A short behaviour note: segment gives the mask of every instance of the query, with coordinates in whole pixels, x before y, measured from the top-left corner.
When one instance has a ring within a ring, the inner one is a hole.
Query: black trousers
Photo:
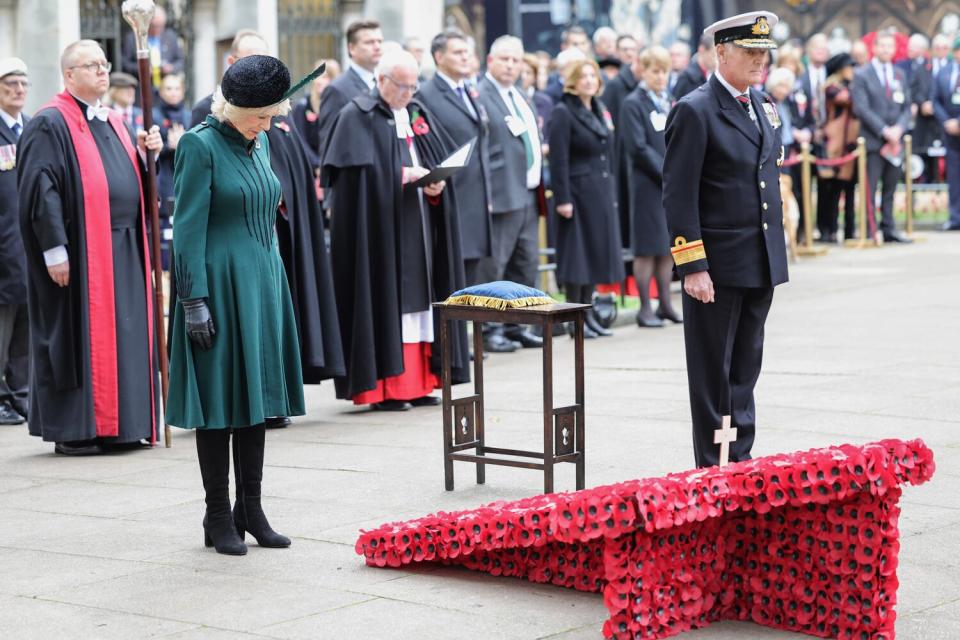
[[[895,225],[893,213],[894,196],[896,188],[901,176],[901,169],[884,159],[878,152],[867,154],[867,168],[869,184],[869,193],[870,197],[868,204],[872,212],[878,182],[882,182],[881,203],[881,219],[879,225],[880,230],[885,234],[892,233],[895,229]]]
[[[831,234],[836,234],[838,230],[839,214],[839,204],[840,196],[844,195],[845,200],[844,213],[844,238],[849,239],[855,236],[855,218],[856,214],[855,201],[856,181],[850,180],[832,179],[819,179],[818,212],[821,210],[820,199],[823,203],[823,218],[818,220],[818,227],[821,233],[821,237]]]
[[[749,459],[755,435],[756,414],[753,392],[761,370],[765,322],[773,297],[773,288],[742,288],[715,286],[715,303],[704,304],[683,293],[684,330],[695,461],[698,468],[718,464],[720,445],[714,444],[714,432],[721,427],[723,415],[731,415],[731,426],[737,429],[737,440],[730,445],[730,462]]]
[[[521,210],[492,214],[492,258],[483,259],[474,272],[479,282],[506,280],[535,288],[538,271],[539,257],[539,223],[536,194],[536,190],[529,190],[527,206]],[[523,329],[520,325],[511,324],[485,323],[483,330],[485,335],[494,332],[503,332],[509,337],[519,334]]]
[[[22,304],[0,304],[0,401],[11,401],[15,396],[26,400],[28,393],[29,369],[29,324],[26,303]]]

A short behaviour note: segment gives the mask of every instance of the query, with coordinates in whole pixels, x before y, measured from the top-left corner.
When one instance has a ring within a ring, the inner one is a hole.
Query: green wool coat
[[[185,428],[217,428],[250,426],[263,423],[267,417],[304,414],[302,375],[295,315],[275,233],[276,214],[281,197],[281,186],[271,168],[267,135],[260,133],[255,141],[248,141],[232,127],[209,116],[205,121],[182,136],[175,156],[174,271],[179,299],[206,298],[216,331],[211,350],[205,351],[194,345],[187,336],[182,305],[177,302],[172,319],[169,386],[166,419],[169,424]]]

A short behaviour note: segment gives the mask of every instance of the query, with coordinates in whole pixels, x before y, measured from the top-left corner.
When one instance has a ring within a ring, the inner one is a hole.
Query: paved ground
[[[264,490],[274,526],[295,538],[291,550],[252,549],[244,558],[223,557],[201,547],[202,497],[192,435],[177,431],[173,448],[86,459],[55,458],[51,446],[27,436],[24,427],[0,427],[0,636],[11,638],[417,638],[599,638],[605,611],[600,596],[451,569],[386,570],[366,568],[352,547],[359,527],[536,493],[541,480],[534,472],[488,467],[486,487],[471,484],[472,468],[458,466],[456,492],[443,491],[439,409],[426,409],[402,415],[375,414],[333,401],[330,385],[308,391],[309,415],[284,432],[269,432]],[[936,452],[938,471],[932,482],[904,493],[897,630],[900,638],[931,640],[960,638],[960,302],[960,237],[931,234],[927,243],[864,251],[842,250],[792,267],[793,282],[778,290],[768,325],[766,367],[757,392],[760,432],[754,453],[760,454],[892,437],[923,437]],[[613,338],[587,343],[588,485],[682,470],[692,464],[681,328],[644,331],[624,325]],[[503,446],[537,446],[539,353],[530,351],[487,361],[488,438]],[[783,639],[800,637],[744,624],[723,624],[682,636],[686,639]],[[573,364],[569,340],[558,345],[559,363]],[[561,469],[559,490],[573,489],[573,469]],[[572,397],[571,384],[563,382],[560,396]]]

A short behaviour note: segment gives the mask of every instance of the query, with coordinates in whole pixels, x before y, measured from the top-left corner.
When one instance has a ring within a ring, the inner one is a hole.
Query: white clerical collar
[[[400,109],[392,109],[393,112],[397,137],[404,140],[414,136],[410,120],[409,111],[405,108]]]
[[[0,109],[0,118],[2,118],[5,124],[12,130],[15,124],[19,124],[22,132],[23,127],[23,123],[22,112],[17,114],[15,118],[2,109]]]
[[[351,62],[350,66],[370,88],[374,88],[375,80],[374,73],[356,64]]]
[[[716,77],[723,87],[730,93],[732,97],[736,98],[741,95],[749,95],[749,88],[745,91],[741,91],[737,89],[727,82],[718,69],[714,73]]]
[[[462,81],[459,82],[455,81],[448,76],[441,72],[442,71],[437,70],[436,75],[446,82],[452,90],[457,91],[457,89],[462,89],[466,90],[465,83]]]

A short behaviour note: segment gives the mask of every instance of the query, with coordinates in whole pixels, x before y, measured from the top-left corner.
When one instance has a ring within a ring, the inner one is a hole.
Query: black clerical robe
[[[47,441],[66,442],[98,438],[115,443],[155,440],[158,413],[152,284],[147,251],[142,184],[144,173],[130,133],[118,114],[111,113],[107,122],[86,117],[86,106],[65,92],[58,95],[32,119],[21,137],[18,173],[21,229],[26,253],[31,356],[30,433]],[[49,276],[43,252],[65,244],[69,256],[70,283],[62,289]]]
[[[376,91],[354,98],[337,116],[322,163],[322,175],[327,185],[332,186],[331,255],[347,375],[335,379],[338,398],[350,399],[376,387],[378,381],[404,373],[401,315],[426,310],[431,302],[443,300],[465,284],[458,217],[450,181],[439,198],[418,200],[415,189],[402,187],[402,169],[407,152],[396,131],[393,113]],[[421,166],[436,167],[455,147],[423,105],[414,100],[407,108],[413,122],[415,150]],[[470,380],[466,328],[460,324],[453,333],[453,383]],[[432,348],[431,370],[439,374],[440,348]],[[435,336],[439,335],[439,323],[434,315]]]
[[[317,197],[313,173],[300,136],[287,117],[277,116],[268,132],[271,166],[281,184],[284,199],[276,223],[279,246],[291,292],[299,334],[304,383],[318,383],[322,380],[344,375],[344,364],[329,255],[326,246],[323,216]]]

